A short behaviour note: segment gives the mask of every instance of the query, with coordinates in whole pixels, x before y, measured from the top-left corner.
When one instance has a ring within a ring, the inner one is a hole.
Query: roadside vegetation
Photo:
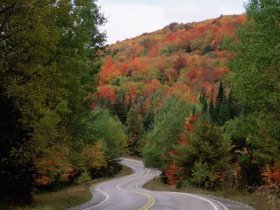
[[[0,117],[0,201],[8,205],[17,206],[39,202],[44,202],[44,192],[56,191],[74,184],[102,177],[112,176],[122,168],[117,160],[124,154],[127,143],[127,137],[123,126],[118,119],[105,110],[92,110],[92,94],[96,91],[97,81],[97,74],[101,66],[101,58],[100,53],[105,40],[105,35],[97,28],[106,22],[94,0],[81,0],[77,1],[67,0],[50,1],[46,0],[2,0],[0,6]],[[67,194],[71,197],[80,192],[87,192],[82,186],[64,189],[61,193],[49,193],[49,197],[65,200]],[[88,199],[88,195],[76,198],[73,202]],[[71,200],[67,198],[67,202]]]
[[[105,53],[104,64],[99,74],[100,81],[97,89],[95,101],[96,106],[109,109],[128,129],[128,147],[130,154],[142,156],[146,166],[158,169],[162,172],[161,181],[177,188],[193,187],[214,192],[229,188],[233,190],[234,194],[252,200],[257,199],[264,204],[255,203],[254,206],[269,206],[273,200],[279,200],[280,172],[280,139],[279,132],[280,118],[279,107],[280,97],[279,80],[280,56],[279,52],[280,34],[279,24],[280,10],[279,1],[251,0],[246,4],[246,13],[241,16],[222,16],[218,18],[197,23],[185,24],[172,23],[161,30],[117,43],[106,48]]]
[[[112,176],[108,177],[99,178],[92,180],[90,180],[80,184],[78,184],[55,191],[50,192],[38,193],[34,195],[34,201],[31,205],[19,207],[17,206],[1,206],[1,209],[5,209],[7,210],[11,209],[20,210],[64,210],[69,208],[78,206],[90,200],[93,196],[90,191],[90,188],[94,188],[96,184],[98,184],[113,178],[117,178],[131,174],[132,170],[126,166],[122,166],[122,169],[117,173]]]
[[[179,192],[190,193],[201,194],[207,196],[212,195],[221,197],[242,203],[252,207],[256,210],[275,210],[280,209],[280,201],[279,192],[277,195],[276,191],[271,190],[269,191],[265,191],[256,192],[252,193],[237,189],[225,187],[217,190],[208,190],[203,188],[199,188],[191,185],[179,188],[173,185],[169,185],[165,183],[159,178],[155,178],[155,179],[145,184],[144,187],[147,189],[155,191],[174,191]]]

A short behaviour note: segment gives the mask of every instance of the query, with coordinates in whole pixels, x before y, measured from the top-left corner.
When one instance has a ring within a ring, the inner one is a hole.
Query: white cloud
[[[200,21],[205,19],[217,17],[221,15],[234,14],[244,13],[243,0],[168,0],[100,0],[96,3],[101,7],[101,12],[104,14],[108,21],[104,27],[102,27],[107,33],[108,43],[114,43],[114,42],[139,35],[145,32],[150,32],[161,28],[172,22],[181,22],[186,23],[196,21]]]

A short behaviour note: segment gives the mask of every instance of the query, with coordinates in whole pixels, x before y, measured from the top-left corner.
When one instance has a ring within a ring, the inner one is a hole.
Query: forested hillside
[[[146,166],[158,169],[162,172],[161,178],[163,182],[180,187],[191,186],[214,190],[226,188],[238,189],[248,192],[253,192],[263,185],[268,189],[276,189],[278,194],[270,194],[277,202],[270,204],[272,209],[279,209],[280,165],[280,108],[280,3],[276,0],[250,0],[246,6],[246,13],[242,15],[222,16],[201,22],[185,23],[172,23],[160,30],[105,46],[106,35],[98,30],[106,21],[93,0],[1,0],[0,9],[0,208],[8,209],[18,205],[32,203],[35,194],[61,189],[67,186],[84,183],[92,179],[113,175],[121,169],[119,158],[127,154],[142,157]]]
[[[146,34],[111,45],[106,47],[102,68],[98,75],[99,84],[94,97],[93,109],[106,108],[114,115],[118,117],[127,128],[128,134],[128,147],[130,154],[143,156],[146,166],[160,169],[163,173],[162,177],[165,182],[179,186],[187,186],[191,185],[213,189],[217,189],[223,186],[232,186],[242,189],[256,189],[261,185],[279,185],[279,137],[277,129],[280,125],[277,104],[279,100],[279,51],[277,47],[279,43],[279,2],[255,1],[248,3],[246,15],[242,16],[221,16],[217,18],[197,23],[182,24],[172,23],[161,30]]]
[[[222,16],[218,18],[198,23],[182,24],[173,23],[167,26],[163,29],[149,34],[144,34],[139,37],[114,44],[106,48],[105,57],[102,69],[99,75],[99,84],[96,103],[99,104],[109,102],[113,104],[122,103],[126,105],[133,103],[141,104],[144,113],[149,109],[157,109],[169,95],[173,95],[190,103],[197,104],[199,94],[203,89],[206,95],[210,96],[212,90],[216,92],[217,83],[228,71],[227,64],[228,58],[233,56],[222,48],[228,38],[244,21],[244,16]],[[150,106],[154,99],[159,101],[155,106]]]
[[[229,71],[228,64],[229,59],[233,58],[233,53],[226,49],[234,33],[244,22],[244,16],[221,16],[217,18],[197,23],[182,24],[172,23],[161,30],[111,45],[105,48],[105,55],[102,68],[98,75],[99,83],[95,97],[94,109],[100,107],[110,109],[112,114],[117,115],[122,122],[127,126],[129,138],[128,146],[131,154],[141,155],[144,144],[144,156],[155,160],[150,165],[156,167],[161,163],[160,168],[167,172],[169,167],[173,167],[173,163],[169,163],[165,157],[170,155],[176,144],[184,141],[186,131],[192,126],[188,124],[204,112],[208,112],[208,102],[211,98],[209,108],[213,111],[223,99],[221,97],[230,96],[230,88],[223,89],[222,79],[227,76]],[[225,107],[225,113],[220,113],[218,117],[224,117],[223,122],[233,117],[233,99],[229,99],[232,107]],[[153,145],[157,146],[153,151]],[[222,90],[217,89],[219,85]]]

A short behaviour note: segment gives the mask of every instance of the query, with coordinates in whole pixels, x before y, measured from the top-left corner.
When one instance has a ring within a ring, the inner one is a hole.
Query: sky
[[[244,5],[247,1],[245,0],[97,0],[97,4],[107,20],[107,23],[101,27],[101,31],[106,31],[107,37],[107,43],[110,44],[140,35],[143,33],[158,30],[173,22],[183,23],[187,23],[219,17],[220,15],[241,14],[245,12]]]

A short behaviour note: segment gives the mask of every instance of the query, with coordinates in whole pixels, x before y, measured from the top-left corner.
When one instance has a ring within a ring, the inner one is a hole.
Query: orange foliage
[[[145,90],[144,95],[147,97],[155,93],[157,89],[158,90],[161,86],[161,84],[158,80],[152,79],[154,80],[146,81],[145,84]]]
[[[168,89],[167,95],[173,95],[179,98],[184,99],[184,100],[189,102],[190,103],[195,103],[197,102],[197,98],[196,95],[193,94],[191,88],[186,84],[175,83],[170,87]]]
[[[186,143],[186,135],[183,133],[182,133],[179,138],[179,144],[183,145],[184,144]],[[186,129],[186,126],[185,127]]]
[[[196,116],[192,114],[185,119],[185,123],[184,127],[186,131],[186,132],[192,130],[194,128],[193,125],[197,118],[197,116]]]
[[[175,61],[173,64],[173,68],[177,71],[178,71],[186,67],[187,67],[187,63],[185,58],[183,56],[179,56]]]
[[[142,96],[144,91],[144,87],[142,83],[140,82],[128,81],[124,83],[123,83],[121,87],[119,88],[123,91],[124,89],[125,91],[123,102],[126,104],[133,103],[137,101],[138,96]]]
[[[112,102],[115,103],[116,99],[116,91],[113,87],[108,85],[103,85],[105,86],[99,86],[97,90],[96,95],[98,98],[102,98]]]
[[[109,57],[105,59],[103,66],[99,74],[100,83],[102,84],[110,82],[120,76],[121,76],[121,72],[119,68],[118,69],[113,60]]]
[[[213,177],[215,181],[217,181],[221,182],[225,181],[226,177],[227,177],[226,172],[222,171],[216,171],[215,173],[214,171]]]
[[[178,172],[178,168],[179,169],[175,164],[169,164],[165,172],[165,176],[167,177],[167,181],[169,185],[175,185],[177,180],[179,179],[176,176]]]
[[[84,148],[83,153],[87,161],[87,166],[93,169],[99,169],[102,167],[106,166],[105,155],[105,154],[102,143],[100,142],[95,143],[97,144],[92,145],[88,145],[88,146]]]
[[[73,166],[68,161],[69,150],[66,148],[61,149],[63,150],[57,151],[52,151],[52,153],[37,159],[35,168],[36,172],[35,182],[39,187],[40,185],[44,186],[52,184],[56,179],[57,177],[60,181],[67,182],[73,176],[75,172]]]
[[[271,184],[273,183],[278,185],[279,187],[280,185],[280,166],[275,166],[271,168],[268,166],[266,166],[263,171],[262,175],[267,184]]]
[[[245,19],[244,16],[222,16],[218,18],[204,21],[199,23],[183,24],[172,24],[161,30],[151,33],[147,33],[135,38],[122,41],[108,47],[108,51],[111,54],[104,58],[104,63],[99,75],[100,80],[95,97],[104,99],[113,102],[114,104],[120,93],[123,104],[135,103],[139,103],[142,112],[145,113],[148,109],[157,110],[164,104],[169,95],[173,95],[182,99],[190,103],[198,103],[198,95],[203,88],[209,98],[211,91],[217,86],[217,82],[228,73],[227,63],[234,55],[220,49],[220,46],[224,38],[231,35],[237,27],[243,23]],[[159,49],[164,50],[163,56],[160,55]],[[93,104],[93,108],[97,105]]]
[[[68,165],[67,168],[66,167],[64,173],[59,176],[59,179],[61,182],[65,182],[69,181],[70,177],[74,174],[74,170],[72,166],[73,165]]]

